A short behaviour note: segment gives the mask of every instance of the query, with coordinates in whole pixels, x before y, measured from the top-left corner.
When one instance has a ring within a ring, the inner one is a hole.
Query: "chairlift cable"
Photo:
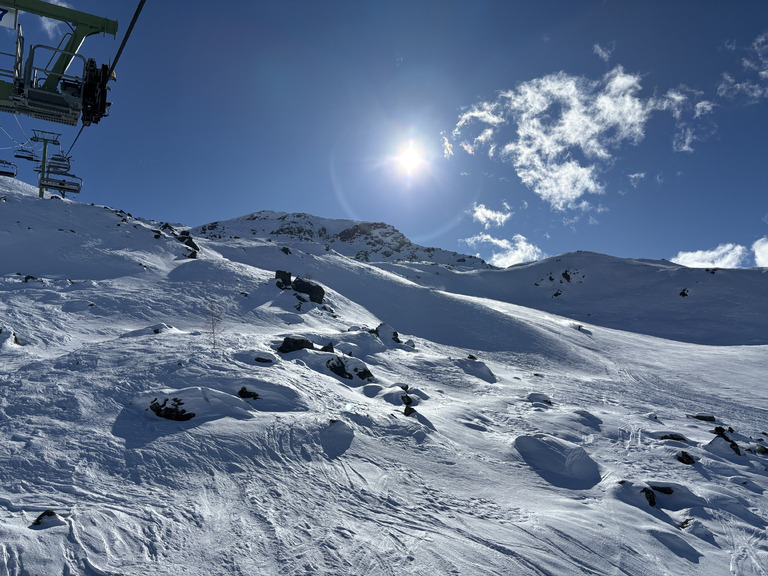
[[[4,127],[0,126],[0,130],[13,141],[16,145],[17,146],[22,146],[19,142],[4,129]]]
[[[112,78],[114,73],[115,68],[130,35],[138,19],[146,0],[140,0],[133,17],[126,31],[126,33],[120,46],[115,56],[115,58],[108,72],[107,78]]]
[[[80,129],[66,154],[63,156],[70,156],[70,152],[71,152],[75,144],[83,131],[85,127],[85,125],[81,125]]]
[[[22,127],[20,121],[19,123],[18,115],[14,114],[14,118],[15,118],[18,125],[21,131],[27,142],[28,143],[30,142],[30,138],[28,137],[24,131],[23,127]]]

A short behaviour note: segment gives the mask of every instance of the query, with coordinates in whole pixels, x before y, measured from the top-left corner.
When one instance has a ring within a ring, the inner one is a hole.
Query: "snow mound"
[[[600,482],[601,478],[598,465],[587,453],[583,448],[567,441],[543,434],[518,436],[514,442],[514,446],[531,469],[548,482],[556,486],[577,490],[591,488]]]

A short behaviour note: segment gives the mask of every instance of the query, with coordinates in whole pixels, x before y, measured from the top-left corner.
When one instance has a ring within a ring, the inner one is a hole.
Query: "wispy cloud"
[[[744,97],[750,102],[756,102],[763,98],[768,98],[768,31],[758,36],[745,51],[745,55],[742,59],[742,64],[744,71],[744,77],[738,78],[732,73],[724,73],[717,91],[718,96],[730,98]],[[736,51],[737,47],[733,44],[732,51]]]
[[[646,175],[645,173],[632,173],[634,174],[629,174],[628,177],[633,188],[637,188],[640,182],[645,179]]]
[[[729,243],[719,245],[717,248],[710,250],[703,250],[688,252],[679,252],[671,261],[688,267],[697,268],[706,268],[710,267],[725,268],[738,268],[744,266],[748,253],[747,248],[741,245]]]
[[[48,18],[41,18],[41,26],[43,30],[50,39],[55,39],[61,36],[63,27],[66,25],[59,21]],[[72,6],[62,0],[49,0],[49,3],[68,8],[72,8]]]
[[[589,204],[583,197],[588,194],[601,194],[604,188],[599,176],[601,168],[612,161],[612,150],[626,143],[638,143],[644,136],[644,127],[654,106],[638,96],[640,89],[640,76],[627,73],[618,65],[597,82],[560,72],[523,83],[513,90],[499,93],[495,100],[476,104],[459,117],[453,136],[465,151],[474,154],[480,149],[499,150],[498,157],[512,164],[521,180],[555,210],[590,208]]]
[[[513,213],[508,204],[504,203],[504,211],[495,211],[488,208],[483,204],[474,203],[471,212],[473,219],[474,220],[483,224],[484,228],[488,229],[492,226],[503,226],[508,219],[513,215]]]
[[[607,63],[611,58],[613,52],[615,48],[615,44],[613,43],[608,47],[604,47],[596,43],[593,47],[593,52],[602,60]]]
[[[682,85],[676,88],[668,90],[662,97],[650,100],[650,106],[655,109],[670,112],[675,120],[676,128],[672,143],[674,152],[694,152],[693,146],[694,142],[703,140],[710,136],[716,130],[714,124],[700,121],[712,112],[715,106],[713,102],[702,99],[704,93]]]
[[[514,235],[511,240],[503,238],[496,238],[488,234],[483,233],[463,240],[469,245],[473,247],[479,244],[490,244],[497,249],[493,253],[492,257],[488,260],[492,265],[505,268],[515,264],[537,260],[546,257],[546,254],[539,248],[532,244],[523,236],[519,234]]]
[[[763,237],[755,242],[752,246],[756,266],[761,267],[768,267],[768,237]]]

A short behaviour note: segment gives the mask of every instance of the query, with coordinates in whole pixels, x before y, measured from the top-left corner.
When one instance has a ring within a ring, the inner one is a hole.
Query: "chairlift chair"
[[[0,176],[4,176],[14,178],[17,176],[17,166],[11,162],[4,160],[0,159]]]
[[[62,154],[54,154],[50,156],[47,162],[47,166],[51,172],[58,174],[67,174],[71,168],[71,158],[66,156]]]
[[[34,162],[39,160],[35,153],[33,149],[22,146],[14,151],[14,157],[21,159],[32,161]]]
[[[73,193],[79,193],[82,188],[82,179],[72,174],[63,173],[65,174],[40,174],[38,181],[41,187],[58,191],[64,193],[68,192]]]

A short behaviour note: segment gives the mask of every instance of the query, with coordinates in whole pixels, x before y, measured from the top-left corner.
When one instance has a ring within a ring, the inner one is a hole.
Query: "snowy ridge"
[[[251,238],[290,243],[311,250],[333,251],[366,262],[401,261],[430,262],[470,269],[492,267],[479,258],[435,248],[426,248],[414,244],[389,224],[318,218],[304,213],[286,213],[270,211],[260,211],[247,216],[223,222],[213,222],[192,230],[195,235],[200,235],[210,239],[238,240]]]
[[[98,206],[35,197],[33,188],[4,180],[0,184],[0,479],[0,575],[75,574],[397,574],[677,574],[765,574],[768,569],[768,434],[767,345],[694,345],[699,312],[724,319],[738,300],[742,337],[753,342],[765,337],[765,325],[748,318],[751,309],[738,291],[765,290],[764,271],[691,271],[663,262],[624,261],[581,252],[501,271],[422,261],[355,259],[356,244],[339,240],[328,250],[309,236],[244,234],[255,220],[211,233],[157,223]],[[683,285],[669,303],[684,302],[690,311],[675,340],[662,339],[641,322],[676,281]],[[288,271],[324,288],[322,302],[275,278],[276,270]],[[569,315],[569,310],[589,311],[603,323],[635,321],[642,330],[620,330]],[[331,238],[352,226],[306,217]],[[634,297],[632,310],[610,304],[623,289]],[[287,337],[306,346],[287,352]],[[699,295],[721,291],[721,301]]]

